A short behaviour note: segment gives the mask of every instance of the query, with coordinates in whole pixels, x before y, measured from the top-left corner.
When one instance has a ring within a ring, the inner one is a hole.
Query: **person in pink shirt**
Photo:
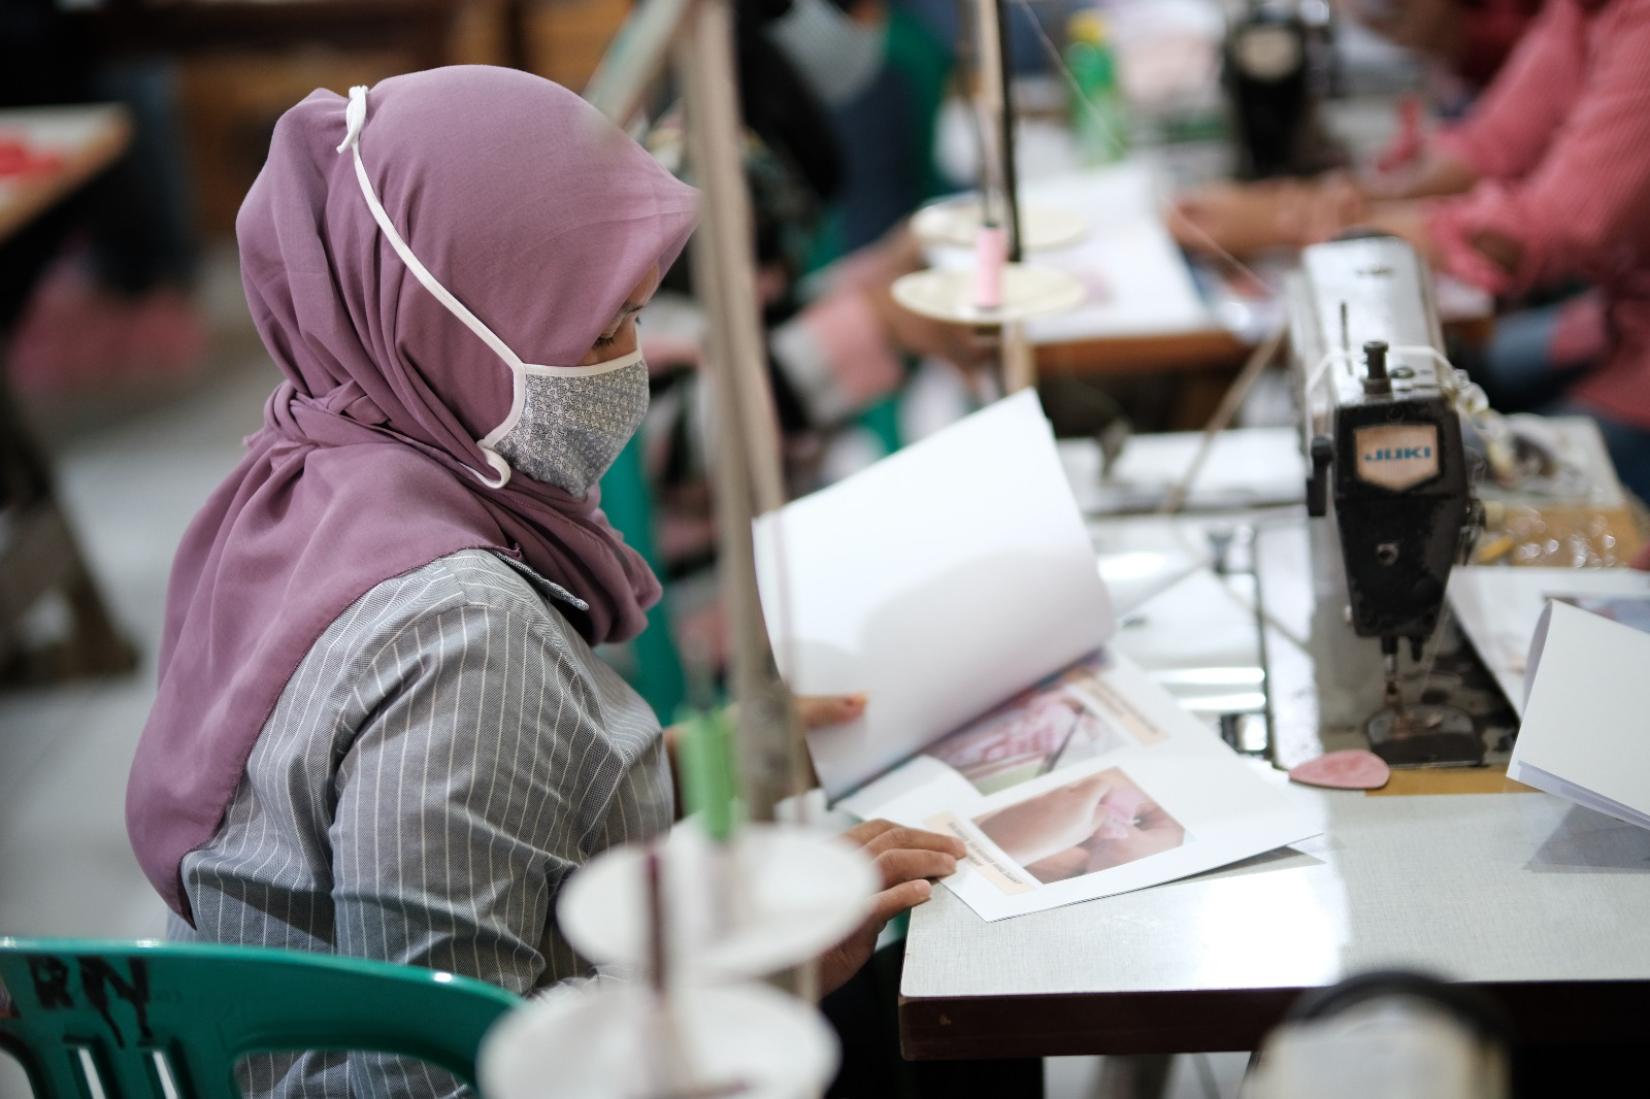
[[[1367,178],[1339,176],[1250,187],[1218,186],[1188,196],[1178,204],[1171,224],[1185,246],[1242,252],[1312,243],[1354,226],[1381,229],[1408,239],[1440,268],[1506,299],[1519,299],[1539,289],[1583,282],[1597,289],[1563,312],[1542,365],[1553,372],[1575,364],[1559,401],[1543,410],[1587,413],[1597,419],[1623,482],[1642,498],[1650,498],[1650,0],[1552,0],[1463,123],[1432,138],[1418,160],[1395,173]]]

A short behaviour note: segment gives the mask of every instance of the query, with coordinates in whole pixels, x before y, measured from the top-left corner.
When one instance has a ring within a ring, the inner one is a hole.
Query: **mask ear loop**
[[[352,151],[356,176],[372,216],[396,253],[422,286],[479,338],[509,367],[512,373],[512,408],[503,423],[477,444],[488,464],[497,475],[496,482],[481,471],[471,468],[470,472],[488,488],[503,488],[511,480],[512,470],[508,462],[493,449],[494,444],[520,417],[524,402],[524,374],[526,365],[501,339],[454,296],[430,273],[402,239],[373,190],[359,148],[360,136],[366,120],[366,85],[350,87],[346,116],[346,135],[337,148],[338,153]]]

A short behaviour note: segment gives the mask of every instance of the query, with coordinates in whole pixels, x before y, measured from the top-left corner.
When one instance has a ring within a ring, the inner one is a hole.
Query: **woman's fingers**
[[[871,913],[865,926],[878,930],[896,916],[928,900],[933,892],[933,885],[925,879],[916,879],[887,888],[875,896]]]
[[[882,928],[894,917],[928,900],[932,893],[932,884],[923,879],[917,879],[883,890],[875,895],[871,909],[865,921],[856,931],[820,958],[822,990],[827,993],[841,986],[857,972],[871,956]]]
[[[868,854],[874,857],[893,850],[906,849],[945,852],[959,859],[966,853],[966,848],[962,841],[952,836],[901,826],[891,825],[863,844]]]
[[[827,991],[838,987],[860,968],[870,956],[881,928],[892,918],[931,898],[933,887],[930,878],[945,877],[955,871],[957,860],[966,853],[965,845],[953,837],[902,826],[880,819],[858,824],[843,834],[842,839],[854,844],[873,859],[882,887],[873,899],[871,910],[861,928],[822,958],[822,984]]]
[[[913,880],[944,877],[954,873],[957,863],[956,856],[942,851],[930,850],[896,849],[877,855],[874,861],[884,889]]]
[[[872,819],[853,826],[842,833],[839,838],[857,847],[865,847],[877,837],[897,828],[893,823],[884,819]]]
[[[813,730],[848,723],[864,715],[867,699],[863,693],[831,696],[801,697],[796,698],[797,711],[804,729]]]

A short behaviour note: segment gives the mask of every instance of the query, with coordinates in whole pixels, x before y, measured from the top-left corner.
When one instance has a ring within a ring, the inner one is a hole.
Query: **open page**
[[[823,787],[834,800],[992,707],[1103,644],[1114,625],[1092,545],[1061,469],[1051,430],[1033,391],[1009,397],[821,492],[756,521],[755,539],[760,592],[779,667],[793,690],[805,695],[865,691],[869,705],[859,722],[809,734],[810,750]]]
[[[1526,663],[1536,629],[1549,600],[1559,599],[1598,612],[1614,606],[1614,613],[1631,615],[1636,601],[1642,614],[1650,610],[1650,574],[1626,569],[1555,569],[1482,566],[1456,568],[1450,576],[1449,601],[1471,643],[1516,712],[1524,714]]]
[[[1001,919],[1143,888],[1216,868],[1317,834],[1323,827],[1310,797],[1287,786],[1284,777],[1240,757],[1128,659],[1110,654],[1090,656],[940,742],[884,780],[913,775],[915,788],[865,813],[956,835],[968,845],[969,856],[947,885],[987,921]]]
[[[1643,599],[1629,613],[1613,615],[1595,613],[1556,599],[1549,611],[1519,735],[1507,771],[1512,778],[1640,826],[1650,826],[1650,678],[1650,642]]]

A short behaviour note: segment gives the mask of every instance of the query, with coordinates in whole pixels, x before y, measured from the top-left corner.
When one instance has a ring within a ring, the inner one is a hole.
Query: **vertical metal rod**
[[[1017,171],[1014,154],[1015,147],[1016,119],[1010,50],[1009,16],[1005,0],[992,0],[995,46],[995,63],[998,73],[1003,195],[1008,243],[1008,261],[1019,264],[1023,254],[1020,213],[1018,200]]]
[[[674,68],[682,83],[689,156],[704,197],[703,220],[692,250],[695,286],[710,320],[706,364],[721,429],[713,441],[720,575],[733,641],[733,684],[738,706],[738,743],[746,806],[753,820],[773,820],[776,805],[793,791],[793,776],[801,771],[801,739],[791,698],[776,671],[758,591],[751,520],[758,511],[775,510],[784,503],[776,418],[768,379],[752,251],[754,241],[742,152],[743,144],[733,48],[733,13],[729,0],[701,0],[677,42]],[[818,1000],[818,966],[811,962],[799,968],[790,986],[801,996]]]
[[[704,198],[704,220],[693,247],[695,285],[709,313],[708,379],[721,428],[714,442],[721,586],[726,598],[733,641],[734,693],[739,702],[739,745],[748,809],[755,819],[771,819],[775,803],[787,794],[790,755],[789,704],[775,671],[756,583],[751,523],[757,505],[776,508],[783,501],[776,434],[759,317],[752,250],[751,223],[742,157],[741,128],[732,49],[732,12],[727,0],[704,0],[678,43],[676,70],[682,81],[690,158]]]
[[[983,205],[989,216],[994,210],[1003,224],[1009,241],[1008,258],[1011,263],[1020,263],[1023,249],[1014,158],[1014,118],[1010,68],[1006,48],[1007,14],[1002,0],[975,0],[976,75],[978,82],[977,111],[981,114],[986,156],[982,168]],[[1003,390],[1010,394],[1035,384],[1034,356],[1021,324],[1011,323],[1002,326],[1000,345]]]

